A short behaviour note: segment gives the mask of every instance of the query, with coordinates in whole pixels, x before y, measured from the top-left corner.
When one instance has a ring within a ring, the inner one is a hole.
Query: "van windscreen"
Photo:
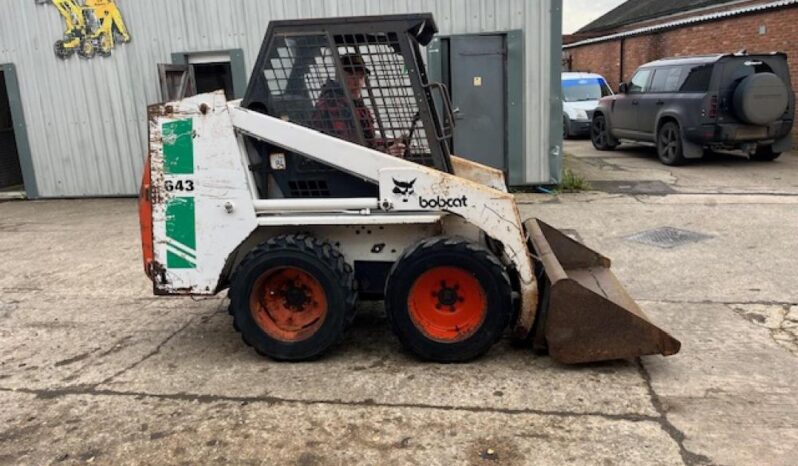
[[[600,78],[583,78],[579,79],[568,79],[562,81],[563,102],[573,102],[599,100],[600,98],[611,95],[611,91],[605,81]]]

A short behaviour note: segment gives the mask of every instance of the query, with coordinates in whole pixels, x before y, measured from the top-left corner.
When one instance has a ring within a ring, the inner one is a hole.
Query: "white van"
[[[562,85],[563,119],[563,138],[565,139],[576,136],[589,135],[592,115],[598,104],[599,98],[614,95],[603,76],[591,73],[571,72],[563,72],[561,77]]]

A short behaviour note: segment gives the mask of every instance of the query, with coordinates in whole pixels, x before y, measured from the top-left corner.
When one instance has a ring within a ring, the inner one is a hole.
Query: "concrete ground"
[[[260,358],[234,333],[224,298],[199,300],[153,297],[141,269],[135,201],[129,199],[0,203],[0,464],[162,464],[166,463],[317,464],[795,464],[798,453],[798,175],[798,156],[790,155],[766,165],[725,157],[677,169],[660,166],[651,151],[634,149],[596,155],[585,140],[567,144],[574,168],[606,191],[564,195],[519,195],[523,217],[536,216],[579,235],[586,243],[613,258],[615,272],[650,316],[683,342],[683,350],[676,356],[567,367],[503,341],[483,359],[466,365],[423,364],[406,354],[389,331],[380,306],[364,305],[346,341],[321,362],[285,365]],[[701,234],[699,241],[665,249],[631,240],[630,236],[665,226]]]

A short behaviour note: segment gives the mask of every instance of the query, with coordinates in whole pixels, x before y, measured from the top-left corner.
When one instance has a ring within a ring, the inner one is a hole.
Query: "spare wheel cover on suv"
[[[757,125],[766,125],[780,118],[787,109],[789,101],[787,89],[782,79],[772,73],[756,73],[744,78],[734,91],[733,104],[736,116],[746,123]]]

